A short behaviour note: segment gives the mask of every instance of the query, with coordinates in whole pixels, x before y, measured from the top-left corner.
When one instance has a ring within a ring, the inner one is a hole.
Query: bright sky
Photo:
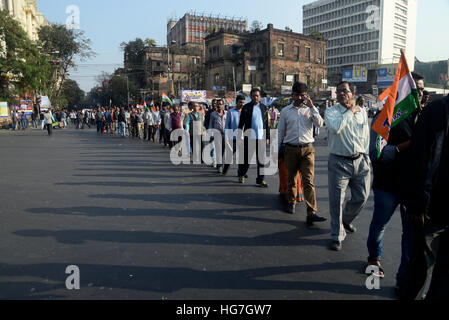
[[[95,77],[103,71],[111,73],[117,68],[123,66],[123,54],[119,48],[121,42],[133,40],[138,37],[143,39],[148,38],[155,39],[158,45],[166,45],[166,31],[167,19],[171,17],[181,17],[186,13],[194,10],[199,13],[216,14],[246,18],[250,26],[253,20],[260,20],[265,27],[268,23],[273,23],[275,28],[284,29],[287,25],[295,32],[302,32],[302,6],[313,0],[249,0],[245,1],[239,0],[216,1],[204,0],[174,1],[136,0],[37,0],[38,8],[50,22],[65,24],[69,15],[65,9],[72,4],[78,6],[80,10],[80,27],[88,38],[92,40],[92,49],[97,53],[97,57],[81,64],[77,72],[71,72],[71,78],[77,81],[82,89],[87,92],[95,85]],[[419,0],[419,5],[416,56],[422,61],[431,61],[449,59],[449,41],[447,41],[447,17],[449,17],[449,0]]]

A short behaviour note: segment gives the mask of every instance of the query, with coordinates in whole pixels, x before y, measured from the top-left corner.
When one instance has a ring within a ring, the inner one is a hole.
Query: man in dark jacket
[[[403,284],[400,289],[399,294],[400,298],[405,300],[420,299],[424,296],[428,299],[449,299],[449,211],[447,203],[447,191],[449,187],[449,97],[439,100],[428,105],[423,111],[416,126],[411,143],[411,148],[409,168],[409,178],[403,182],[408,217],[413,224],[411,229],[413,234],[410,246],[410,261],[404,271]],[[431,277],[430,288],[425,296],[425,290]]]
[[[255,87],[251,92],[251,97],[252,101],[243,107],[240,118],[239,128],[244,132],[247,130],[252,129],[251,139],[255,140],[256,148],[257,170],[257,177],[256,186],[263,188],[268,188],[268,184],[264,180],[264,175],[261,174],[261,170],[264,166],[265,159],[259,159],[259,145],[261,140],[265,140],[265,134],[266,132],[267,145],[270,138],[270,134],[268,122],[268,107],[260,103],[261,95],[261,90]],[[247,136],[244,137],[244,164],[240,164],[238,172],[240,183],[244,184],[245,182],[246,175],[249,169],[249,140]]]

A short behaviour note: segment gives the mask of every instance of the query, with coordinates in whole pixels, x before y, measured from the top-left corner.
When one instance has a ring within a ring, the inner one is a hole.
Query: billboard
[[[7,102],[0,102],[0,118],[8,118],[9,116],[8,106]]]
[[[23,99],[21,100],[20,101],[20,106],[17,111],[20,113],[25,112],[26,115],[31,115],[33,112],[33,101],[29,99]]]
[[[205,90],[194,91],[192,90],[186,90],[182,91],[182,102],[188,103],[189,102],[207,103],[207,94]]]
[[[47,111],[51,106],[50,101],[48,97],[49,96],[41,96],[41,101],[40,105],[41,111]]]
[[[342,81],[346,81],[352,83],[356,83],[367,82],[368,78],[368,72],[366,67],[360,66],[353,66],[353,69],[347,70],[343,70],[343,76]]]
[[[392,65],[388,65],[382,66],[378,68],[377,77],[378,88],[387,88],[391,86],[393,84],[395,76],[397,71],[398,66],[399,65],[396,64]]]

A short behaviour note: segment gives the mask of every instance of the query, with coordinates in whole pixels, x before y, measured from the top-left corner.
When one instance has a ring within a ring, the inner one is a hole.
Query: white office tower
[[[351,67],[358,66],[373,70],[382,65],[390,65],[399,62],[401,48],[405,51],[409,64],[410,69],[414,70],[416,38],[417,12],[417,0],[320,0],[303,6],[303,33],[309,35],[319,31],[327,41],[327,62],[329,75],[337,75]]]

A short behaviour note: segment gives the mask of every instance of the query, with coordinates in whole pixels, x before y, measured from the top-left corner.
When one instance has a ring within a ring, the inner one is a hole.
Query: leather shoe
[[[351,224],[349,224],[343,223],[345,230],[350,233],[356,233],[357,231],[357,229]]]
[[[342,243],[338,241],[332,241],[332,243],[330,247],[331,250],[336,251],[341,251],[342,249]]]
[[[287,213],[291,214],[295,214],[296,212],[296,205],[294,204],[288,204]]]
[[[327,219],[319,216],[315,214],[313,215],[309,215],[307,218],[307,226],[309,226],[310,227],[314,225],[314,223],[318,223],[327,221]]]

